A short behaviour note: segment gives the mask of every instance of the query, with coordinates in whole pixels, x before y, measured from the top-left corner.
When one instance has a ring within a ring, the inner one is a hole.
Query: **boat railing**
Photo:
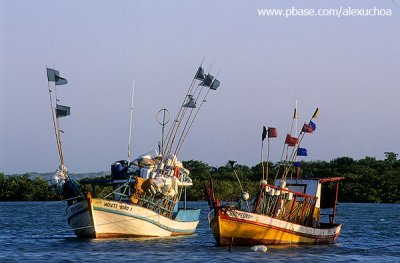
[[[316,218],[314,221],[314,210],[318,197],[292,191],[288,189],[271,185],[263,184],[261,187],[258,198],[254,207],[254,213],[266,215],[278,219],[306,226],[311,226],[316,223]]]
[[[153,194],[144,193],[137,197],[136,196],[137,201],[137,205],[146,208],[166,217],[171,218],[172,218],[174,211],[175,205],[176,205],[178,201],[177,194],[173,197],[165,196],[158,196],[154,194]]]

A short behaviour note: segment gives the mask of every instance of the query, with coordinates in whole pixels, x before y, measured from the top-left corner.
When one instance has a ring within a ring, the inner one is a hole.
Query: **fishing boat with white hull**
[[[131,118],[128,148],[128,160],[121,160],[111,164],[111,175],[103,180],[82,180],[79,184],[69,177],[63,156],[59,118],[70,115],[70,107],[58,105],[56,87],[67,83],[66,79],[61,77],[58,71],[51,69],[47,69],[51,106],[54,126],[60,160],[59,168],[49,182],[56,192],[61,195],[67,203],[66,213],[68,222],[77,237],[84,238],[135,237],[163,237],[194,234],[199,221],[200,209],[187,209],[186,196],[187,188],[193,185],[190,175],[190,171],[184,168],[181,162],[177,158],[192,126],[210,91],[218,88],[221,82],[209,73],[205,73],[201,65],[197,71],[191,83],[178,113],[169,129],[168,133],[164,136],[164,129],[169,120],[169,112],[165,109],[160,110],[158,120],[162,127],[162,137],[158,149],[142,155],[131,162],[130,156],[133,98],[133,90],[132,97]],[[96,197],[96,189],[99,185],[112,187],[112,191],[102,197]],[[179,202],[183,198],[183,207],[179,207]],[[88,184],[92,192],[86,191]]]
[[[339,181],[345,177],[339,177],[316,179],[300,179],[300,162],[297,162],[297,156],[307,156],[307,149],[298,147],[306,133],[312,133],[316,127],[312,120],[318,116],[318,108],[309,123],[305,123],[297,138],[287,134],[284,147],[288,157],[281,163],[285,164],[277,172],[274,180],[268,183],[269,139],[278,136],[275,128],[263,128],[262,143],[268,136],[268,155],[265,170],[263,165],[263,177],[260,183],[259,190],[250,202],[249,194],[242,189],[242,195],[236,205],[222,205],[220,200],[216,197],[213,182],[205,186],[205,191],[210,207],[208,219],[214,237],[218,245],[224,246],[241,245],[274,245],[297,244],[324,244],[331,243],[339,236],[342,225],[335,221]],[[321,190],[324,183],[335,183],[336,187],[332,207],[332,212],[328,214],[321,213]],[[320,216],[329,216],[325,223]],[[296,109],[293,120],[297,119]],[[289,147],[294,147],[290,153]]]

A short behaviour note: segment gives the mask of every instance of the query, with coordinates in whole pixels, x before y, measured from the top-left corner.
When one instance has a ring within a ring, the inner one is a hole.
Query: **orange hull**
[[[323,244],[332,243],[339,235],[342,224],[334,224],[327,227],[308,227],[292,223],[262,215],[236,210],[233,212],[225,210],[221,207],[217,207],[210,214],[214,212],[214,215],[209,215],[210,224],[214,237],[218,244],[222,246],[239,245],[269,245],[273,244],[277,245],[290,244]]]

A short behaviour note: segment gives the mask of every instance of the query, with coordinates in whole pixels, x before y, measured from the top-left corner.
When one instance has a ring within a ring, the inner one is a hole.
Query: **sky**
[[[251,166],[260,162],[261,133],[263,125],[277,127],[279,138],[271,140],[271,161],[279,161],[285,136],[290,128],[294,106],[297,99],[299,126],[310,118],[316,107],[320,109],[315,133],[304,138],[301,146],[308,149],[308,157],[301,160],[330,160],[344,156],[360,159],[369,156],[384,160],[384,151],[400,153],[399,133],[400,129],[400,1],[394,0],[319,1],[315,0],[186,1],[182,0],[160,1],[90,1],[0,0],[0,171],[9,174],[32,172],[49,172],[57,169],[59,163],[50,110],[46,72],[46,66],[57,69],[69,83],[58,88],[60,103],[71,107],[71,116],[62,119],[64,155],[67,166],[71,172],[85,172],[108,171],[112,162],[127,158],[127,151],[132,80],[136,80],[133,118],[132,155],[136,156],[156,148],[161,136],[161,128],[156,119],[157,111],[166,107],[174,117],[202,59],[206,68],[212,65],[212,73],[217,74],[222,86],[210,94],[191,131],[179,157],[183,160],[201,160],[213,166],[224,165],[229,159]],[[342,8],[359,9],[391,9],[391,16],[297,16],[287,17],[258,15],[258,9],[270,8],[295,9],[337,9]]]

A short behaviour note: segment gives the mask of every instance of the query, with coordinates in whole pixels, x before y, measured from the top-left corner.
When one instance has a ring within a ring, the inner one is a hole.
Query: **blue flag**
[[[307,156],[307,149],[303,148],[298,148],[297,152],[297,156]]]
[[[316,129],[316,124],[314,122],[310,121],[309,124],[311,126],[313,131],[317,130]]]

